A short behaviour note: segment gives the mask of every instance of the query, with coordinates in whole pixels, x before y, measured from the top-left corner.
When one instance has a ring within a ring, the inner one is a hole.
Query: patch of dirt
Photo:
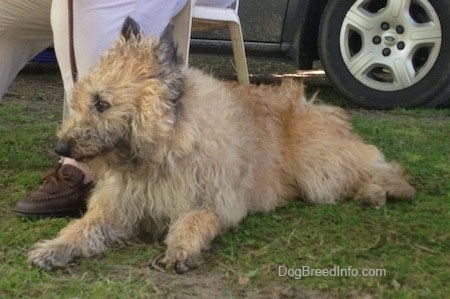
[[[126,271],[120,270],[114,273],[109,273],[116,279],[125,273],[131,273],[152,285],[152,292],[148,294],[151,298],[175,298],[179,299],[196,298],[203,298],[207,299],[214,298],[285,298],[321,299],[337,297],[319,290],[302,290],[298,288],[287,284],[271,283],[262,287],[253,286],[246,281],[234,278],[231,274],[224,272],[210,271],[206,272],[200,268],[184,274],[176,274],[170,271],[163,272],[152,269],[148,267],[130,268],[127,267]],[[361,296],[353,298],[363,298]]]
[[[221,273],[216,273],[212,272],[208,273],[201,273],[195,271],[181,275],[155,271],[147,268],[147,276],[152,281],[155,294],[163,297],[186,298],[190,298],[194,296],[198,298],[212,298],[221,297],[223,298],[230,297],[232,291],[227,283],[228,279]]]

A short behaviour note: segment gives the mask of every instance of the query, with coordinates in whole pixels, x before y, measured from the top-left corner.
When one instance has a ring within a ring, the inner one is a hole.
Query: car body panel
[[[308,69],[312,67],[312,61],[318,58],[317,49],[317,33],[320,21],[320,15],[328,0],[240,0],[239,12],[246,49],[249,51],[268,52],[272,53],[276,52],[287,55],[291,58],[298,64],[300,68]],[[194,32],[193,37],[192,44],[194,48],[214,47],[219,48],[225,46],[230,47],[228,30],[218,30],[211,32]]]

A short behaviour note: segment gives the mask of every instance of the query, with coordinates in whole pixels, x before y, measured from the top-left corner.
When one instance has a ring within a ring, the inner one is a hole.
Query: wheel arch
[[[321,17],[328,0],[305,0],[299,2],[296,9],[295,15],[297,19],[296,23],[296,27],[294,31],[291,44],[288,52],[288,56],[295,60],[300,69],[312,69],[313,61],[319,59],[318,50],[318,40],[319,28]]]

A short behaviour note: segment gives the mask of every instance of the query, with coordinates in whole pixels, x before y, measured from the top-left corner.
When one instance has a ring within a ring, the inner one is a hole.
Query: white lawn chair
[[[224,8],[205,6],[201,6],[194,4],[195,0],[189,0],[184,9],[171,21],[174,26],[174,38],[177,43],[186,65],[188,66],[191,31],[209,31],[219,29],[228,28],[230,33],[231,40],[235,64],[239,82],[249,84],[249,79],[248,70],[246,57],[240,20],[238,14],[239,0],[237,0],[228,8]]]

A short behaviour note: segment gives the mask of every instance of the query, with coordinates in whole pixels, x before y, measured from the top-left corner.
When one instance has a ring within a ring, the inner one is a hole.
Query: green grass
[[[266,214],[251,214],[234,230],[215,240],[210,251],[206,252],[204,264],[198,269],[181,276],[171,272],[161,273],[148,268],[145,264],[164,249],[162,244],[136,244],[89,259],[79,259],[64,269],[48,272],[28,267],[26,255],[31,246],[39,240],[53,237],[71,219],[28,219],[15,216],[10,208],[26,193],[40,185],[42,176],[59,159],[52,150],[60,117],[62,90],[57,71],[43,77],[38,71],[20,75],[0,106],[0,298],[110,298],[185,297],[214,294],[220,297],[300,296],[319,297],[371,296],[381,298],[444,298],[448,296],[450,276],[450,220],[450,110],[415,109],[380,112],[351,108],[352,122],[356,130],[369,142],[379,146],[387,157],[404,165],[417,191],[414,202],[391,202],[377,210],[362,207],[350,200],[336,206],[313,206],[299,201]],[[387,276],[375,277],[278,277],[278,267],[283,265],[294,270],[306,266],[312,269],[330,269],[334,267],[358,269],[384,269]],[[326,101],[345,102],[327,86],[322,86],[321,96]]]

